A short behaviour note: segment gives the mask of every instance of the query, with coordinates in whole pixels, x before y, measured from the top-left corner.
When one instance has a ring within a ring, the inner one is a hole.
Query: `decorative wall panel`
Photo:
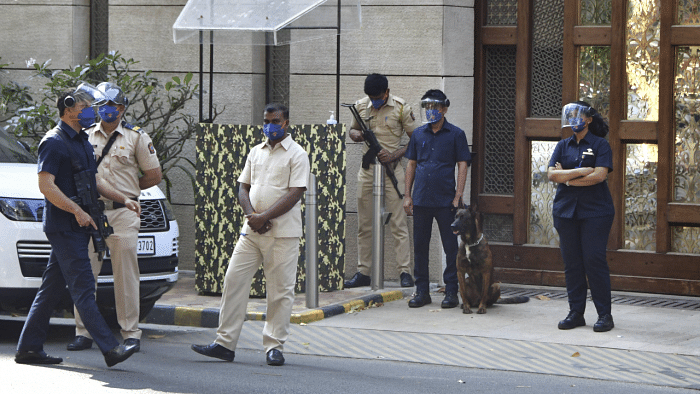
[[[678,0],[678,24],[683,25],[700,25],[700,3],[696,0]]]
[[[700,148],[700,47],[678,47],[677,52],[676,72],[674,89],[675,111],[675,160],[674,183],[674,202],[700,203]]]
[[[533,21],[531,92],[531,117],[561,117],[563,61],[563,34],[564,0],[534,0]]]
[[[627,104],[628,108],[627,115],[627,120],[639,120],[654,121],[658,120],[659,102],[659,61],[660,13],[659,0],[637,0],[628,2],[627,29],[627,49],[626,62],[628,87],[627,94],[628,100]]]
[[[195,249],[196,279],[195,286],[198,291],[206,293],[220,293],[228,263],[243,223],[243,212],[237,200],[237,179],[243,169],[247,155],[251,148],[263,140],[262,126],[202,124],[197,136],[197,148],[195,207],[196,244]],[[346,186],[345,177],[346,155],[344,126],[326,129],[326,125],[290,126],[290,134],[309,154],[311,170],[317,177],[318,189],[317,193],[319,241],[319,286],[321,291],[330,291],[342,288],[344,270]],[[301,239],[296,291],[305,292],[305,239]],[[265,293],[263,269],[256,273],[252,283],[251,296],[263,297]],[[302,203],[302,216],[306,207]]]
[[[502,242],[513,243],[513,220],[512,215],[484,214],[483,232],[487,240],[497,242]]]
[[[559,237],[553,225],[553,218],[552,213],[553,205],[553,201],[558,184],[548,180],[548,164],[556,146],[557,142],[547,141],[533,141],[531,144],[531,175],[530,210],[530,220],[528,232],[528,243],[534,244],[559,246]]]
[[[626,144],[625,192],[625,243],[624,248],[635,250],[645,250],[652,251],[656,249],[657,193],[658,146],[653,144]]]
[[[700,254],[700,243],[697,241],[700,240],[700,228],[696,227],[672,227],[672,244],[671,251],[679,253]]]
[[[580,25],[611,25],[611,0],[581,0],[580,5],[581,5],[580,12]]]
[[[486,80],[485,105],[486,109],[485,124],[484,179],[484,193],[499,194],[513,194],[515,109],[515,98],[516,48],[511,46],[491,46],[486,49]]]
[[[487,12],[486,25],[491,25],[495,26],[502,25],[517,25],[517,6],[518,0],[487,0]]]
[[[579,57],[579,99],[590,103],[606,120],[608,119],[610,102],[610,47],[597,47],[585,46],[580,48]]]

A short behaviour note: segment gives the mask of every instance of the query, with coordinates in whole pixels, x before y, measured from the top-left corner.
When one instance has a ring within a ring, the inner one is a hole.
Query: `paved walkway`
[[[292,330],[284,351],[293,354],[311,354],[341,357],[380,359],[561,375],[700,389],[700,299],[693,297],[680,297],[614,292],[613,316],[616,326],[611,332],[593,333],[592,326],[596,319],[595,309],[589,300],[586,314],[587,326],[566,331],[557,329],[557,322],[567,315],[568,309],[564,289],[526,286],[504,285],[505,293],[516,294],[524,293],[537,294],[524,304],[494,306],[484,315],[462,313],[460,309],[441,309],[442,293],[432,292],[433,303],[420,308],[408,308],[407,302],[414,288],[403,289],[393,282],[385,282],[385,289],[376,292],[366,287],[319,294],[319,309],[306,309],[304,294],[298,294],[295,303]],[[220,297],[198,295],[194,290],[194,275],[190,272],[183,272],[176,288],[162,297],[146,322],[207,327],[216,327]],[[260,349],[262,322],[252,320],[264,320],[265,299],[250,299],[247,318],[239,344],[241,348]],[[648,305],[677,305],[672,307]]]

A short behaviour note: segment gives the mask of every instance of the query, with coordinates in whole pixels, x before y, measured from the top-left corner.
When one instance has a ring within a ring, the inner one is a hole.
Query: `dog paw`
[[[463,311],[464,314],[471,314],[472,312],[472,310],[468,308],[464,308]]]
[[[477,314],[484,314],[488,311],[486,311],[486,307],[480,307],[477,312]]]

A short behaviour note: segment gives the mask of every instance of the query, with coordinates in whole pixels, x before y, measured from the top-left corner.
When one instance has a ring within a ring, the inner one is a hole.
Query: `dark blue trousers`
[[[443,276],[446,293],[458,292],[458,284],[456,264],[456,260],[458,249],[458,237],[452,232],[451,225],[454,220],[455,210],[449,207],[441,208],[424,207],[414,206],[413,211],[414,262],[414,273],[417,292],[429,292],[429,253],[433,218],[437,221],[441,239],[446,258],[446,266]]]
[[[34,300],[24,325],[17,347],[18,351],[38,351],[43,350],[43,345],[46,340],[49,327],[49,320],[67,285],[72,299],[83,321],[86,328],[102,352],[107,352],[119,344],[98,309],[95,299],[95,283],[88,254],[89,234],[74,232],[57,232],[46,234],[52,248],[47,268],[42,277],[42,283]]]
[[[560,247],[565,266],[565,277],[570,310],[583,314],[586,306],[587,286],[587,279],[591,292],[591,296],[599,316],[611,313],[611,289],[609,268],[606,257],[606,247],[614,216],[614,215],[601,217],[578,219],[571,219],[554,217],[554,225],[560,237]]]

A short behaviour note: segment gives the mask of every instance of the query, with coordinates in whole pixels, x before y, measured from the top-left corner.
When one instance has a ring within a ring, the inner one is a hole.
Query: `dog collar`
[[[483,240],[484,236],[483,231],[481,235],[481,236],[477,242],[476,243],[467,245],[468,247],[472,247],[476,246]]]

